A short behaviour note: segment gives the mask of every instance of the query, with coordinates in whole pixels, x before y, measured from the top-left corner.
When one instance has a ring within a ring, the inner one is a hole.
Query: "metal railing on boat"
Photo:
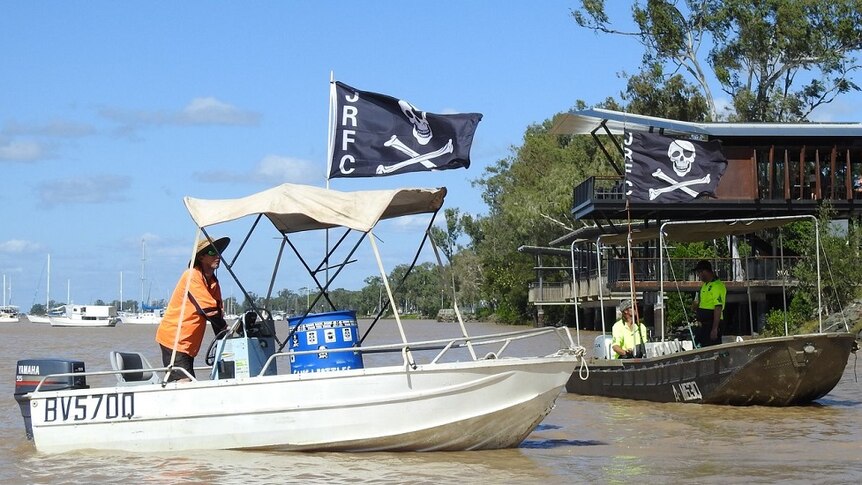
[[[523,330],[476,336],[468,336],[402,343],[373,345],[362,347],[333,348],[324,350],[328,353],[347,352],[359,352],[365,354],[400,353],[405,366],[415,369],[417,365],[412,354],[416,352],[440,350],[428,364],[437,364],[445,354],[455,349],[467,348],[471,345],[480,346],[502,344],[496,352],[488,352],[479,360],[500,358],[513,342],[553,334],[558,338],[561,346],[558,351],[570,351],[583,359],[586,350],[576,343],[567,327],[545,327],[536,329]],[[115,376],[123,374],[141,373],[141,368],[120,370],[88,371],[82,372],[49,374],[42,377],[32,393],[39,393],[46,380],[60,377],[83,376]],[[264,376],[269,368],[277,359],[287,357],[319,354],[322,350],[306,350],[302,351],[277,352],[269,357],[256,377]],[[163,372],[180,371],[193,381],[201,380],[190,375],[187,370],[179,367],[152,367],[143,369],[150,372]],[[212,366],[202,366],[193,368],[197,370],[211,370]],[[162,380],[162,385],[167,384]]]

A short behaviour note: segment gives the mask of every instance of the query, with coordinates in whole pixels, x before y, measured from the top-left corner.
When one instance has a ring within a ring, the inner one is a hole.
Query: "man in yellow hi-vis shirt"
[[[612,329],[612,358],[616,359],[621,358],[631,358],[636,357],[643,358],[644,344],[646,341],[647,331],[645,326],[641,323],[635,324],[633,304],[629,298],[619,303],[617,311],[620,313],[620,318],[614,325]]]
[[[726,305],[726,288],[723,282],[717,278],[709,261],[700,260],[695,267],[694,271],[703,284],[693,303],[692,308],[700,325],[695,337],[700,347],[720,344],[722,334],[723,310]]]

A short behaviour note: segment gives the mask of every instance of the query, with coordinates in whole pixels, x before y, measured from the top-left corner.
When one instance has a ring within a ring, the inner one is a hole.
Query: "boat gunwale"
[[[393,344],[381,344],[358,348],[352,347],[327,349],[327,353],[342,352],[400,352],[405,355],[404,362],[399,365],[386,365],[366,368],[306,373],[289,373],[273,375],[265,375],[270,363],[277,358],[320,353],[320,350],[291,351],[273,354],[257,375],[238,379],[225,379],[207,380],[195,379],[190,383],[185,382],[177,385],[184,387],[190,385],[194,388],[224,385],[234,385],[254,380],[262,383],[289,377],[297,376],[284,381],[307,380],[309,375],[322,378],[327,376],[336,377],[388,373],[394,368],[401,369],[408,368],[408,372],[417,372],[438,369],[445,370],[454,364],[487,363],[498,362],[507,364],[515,361],[522,362],[534,362],[538,360],[571,360],[576,363],[582,359],[583,348],[560,347],[556,353],[544,356],[502,357],[497,353],[489,352],[485,357],[467,361],[447,362],[437,362],[440,355],[431,362],[422,364],[413,363],[405,354],[414,347],[421,345],[438,345],[443,343],[464,342],[460,345],[446,345],[440,348],[445,352],[454,348],[465,348],[469,345],[489,345],[504,342],[503,350],[511,341],[533,338],[552,333],[558,336],[562,345],[566,345],[563,334],[571,341],[571,335],[567,327],[546,327],[542,328],[522,330],[470,337],[459,336],[451,338]],[[74,395],[74,391],[81,391],[85,394],[92,394],[94,389],[142,389],[156,387],[162,389],[171,384],[164,382],[149,384],[141,384],[109,386],[81,389],[45,390],[40,389],[49,379],[63,377],[76,377],[103,376],[140,373],[142,369],[111,370],[48,374],[42,376],[36,388],[26,394],[32,398],[40,398],[48,393],[61,393],[65,395]],[[153,367],[144,370],[151,372],[167,372],[172,370],[168,367]],[[210,366],[195,368],[199,370],[212,370]],[[203,387],[199,383],[214,383]],[[420,351],[433,349],[414,349]]]
[[[628,359],[604,359],[593,357],[586,359],[592,368],[597,365],[607,367],[625,367],[625,364],[652,363],[673,357],[694,356],[725,349],[764,345],[771,345],[784,341],[801,340],[815,338],[847,338],[853,340],[857,339],[852,333],[844,332],[818,332],[814,333],[746,339],[740,341],[728,342],[712,346],[695,348],[652,357]]]

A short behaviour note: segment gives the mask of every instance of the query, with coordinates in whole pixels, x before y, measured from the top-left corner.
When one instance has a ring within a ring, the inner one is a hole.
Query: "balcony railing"
[[[594,267],[589,269],[581,268],[575,272],[576,284],[578,295],[574,294],[572,282],[533,282],[529,284],[529,302],[536,304],[546,304],[567,302],[576,297],[590,299],[598,297],[600,284],[603,296],[607,296],[620,284],[629,282],[630,268],[628,259],[618,258],[605,259],[600,281]],[[728,283],[729,291],[733,291],[733,282],[745,282],[756,285],[777,286],[783,284],[792,285],[796,283],[789,270],[799,263],[801,257],[785,257],[760,256],[740,258],[715,258],[710,260],[716,275],[722,280]],[[675,258],[663,260],[664,270],[663,274],[665,287],[668,291],[674,282],[691,282],[695,287],[697,279],[692,271],[699,260],[698,258]],[[660,275],[658,258],[637,257],[632,259],[636,283],[658,283]]]

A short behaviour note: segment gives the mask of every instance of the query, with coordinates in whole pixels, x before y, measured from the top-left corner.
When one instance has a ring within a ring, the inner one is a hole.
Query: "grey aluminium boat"
[[[712,404],[786,406],[807,404],[828,394],[837,385],[847,363],[850,352],[855,349],[855,337],[849,333],[818,333],[813,334],[754,339],[640,359],[594,359],[589,362],[589,371],[586,380],[576,371],[569,380],[565,389],[570,393],[664,402],[679,402]]]
[[[588,361],[588,367],[575,372],[568,381],[566,388],[569,393],[653,401],[737,405],[789,406],[806,404],[825,396],[837,385],[847,364],[849,354],[859,349],[854,336],[847,332],[823,332],[821,320],[821,333],[740,340],[703,348],[683,347],[677,340],[646,343],[646,358],[628,359],[594,358]],[[671,222],[639,234],[604,235],[608,239],[658,239],[660,249],[666,237],[681,241],[693,241],[728,234],[741,234],[758,229],[777,227],[808,216],[770,218]],[[597,356],[609,355],[609,336],[600,336],[595,346]],[[817,238],[817,266],[819,271],[819,238]],[[658,299],[664,300],[663,286]],[[574,265],[574,242],[572,246]]]

